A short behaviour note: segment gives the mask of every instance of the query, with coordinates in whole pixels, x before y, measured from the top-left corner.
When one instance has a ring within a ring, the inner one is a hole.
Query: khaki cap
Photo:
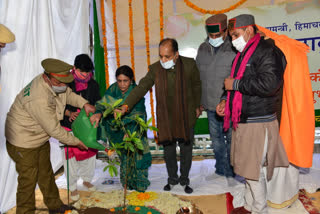
[[[1,24],[0,25],[0,42],[3,43],[10,43],[14,41],[15,41],[15,36],[5,25]]]
[[[49,74],[56,79],[63,83],[69,83],[73,81],[74,80],[73,76],[70,71],[73,67],[73,66],[63,61],[56,59],[51,58],[47,58],[41,62],[42,67],[46,70],[44,71]]]

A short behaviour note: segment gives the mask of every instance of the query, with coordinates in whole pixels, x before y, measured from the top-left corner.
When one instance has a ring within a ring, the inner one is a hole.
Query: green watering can
[[[88,118],[85,111],[82,109],[77,117],[73,122],[72,125],[72,129],[74,136],[75,136],[83,142],[87,147],[91,148],[105,151],[106,149],[104,146],[97,142],[97,128],[94,128],[90,121],[90,117],[94,114],[90,113]]]

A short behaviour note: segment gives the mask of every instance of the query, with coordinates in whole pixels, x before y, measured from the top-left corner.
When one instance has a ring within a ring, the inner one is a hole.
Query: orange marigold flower
[[[197,6],[189,1],[190,0],[184,0],[185,4],[191,8],[199,12],[206,14],[218,14],[228,12],[235,9],[248,0],[241,0],[237,2],[237,3],[233,5],[228,8],[220,10],[216,11],[218,10],[206,10]]]
[[[111,212],[115,212],[115,209],[113,208],[110,209]]]
[[[138,211],[142,208],[139,207],[135,207],[135,211]]]

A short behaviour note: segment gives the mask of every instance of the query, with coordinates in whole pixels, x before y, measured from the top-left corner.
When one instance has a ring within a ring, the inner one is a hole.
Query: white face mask
[[[52,90],[56,93],[58,94],[63,93],[67,90],[67,86],[53,86],[52,84]]]
[[[221,37],[214,39],[213,40],[210,36],[209,38],[209,42],[213,47],[217,47],[221,46],[224,42],[222,35]]]
[[[173,59],[166,62],[162,62],[160,59],[160,62],[161,66],[165,69],[169,69],[173,67],[175,64],[173,60]]]
[[[51,84],[51,87],[52,89],[56,94],[63,93],[67,90],[67,86],[54,86],[51,81],[49,77],[47,77],[47,78]]]
[[[242,52],[244,49],[247,43],[244,39],[244,38],[245,37],[241,36],[236,39],[232,41],[233,46],[240,52]],[[244,36],[246,32],[247,31],[245,31]]]

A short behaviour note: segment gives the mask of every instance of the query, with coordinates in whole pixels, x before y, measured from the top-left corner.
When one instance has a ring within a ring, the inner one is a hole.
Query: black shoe
[[[190,194],[194,191],[193,190],[190,186],[186,185],[184,189],[185,193]]]
[[[166,191],[170,191],[171,190],[173,185],[168,184],[164,186],[163,190]]]
[[[66,212],[64,211],[71,210],[77,209],[73,206],[71,206],[63,204],[60,208],[53,210],[49,210],[49,214],[56,214],[60,213],[64,214]]]

